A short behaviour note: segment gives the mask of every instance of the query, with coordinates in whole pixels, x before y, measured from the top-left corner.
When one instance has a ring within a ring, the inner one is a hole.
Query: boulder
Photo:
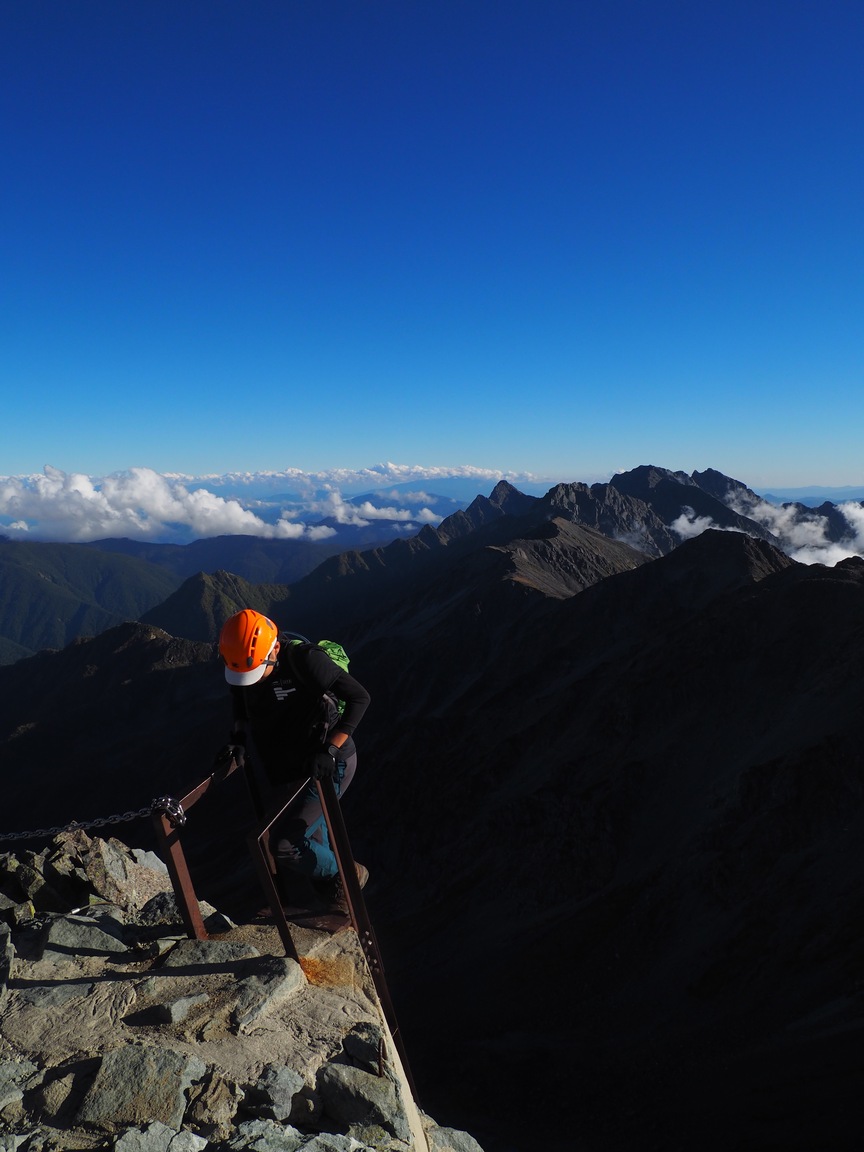
[[[306,985],[306,978],[300,965],[291,957],[262,957],[258,969],[242,981],[233,1014],[233,1024],[239,1031],[247,1031],[269,1012],[276,1008]]]
[[[53,916],[47,919],[40,937],[39,946],[42,954],[50,952],[68,956],[105,955],[124,953],[128,949],[122,938],[122,926],[115,920],[103,917],[99,922],[87,916],[68,915],[64,916]]]
[[[7,994],[7,984],[11,971],[11,967],[15,952],[11,937],[10,927],[4,922],[0,921],[0,1007],[1,1009]]]
[[[270,1065],[266,1067],[260,1079],[249,1091],[246,1105],[247,1109],[260,1117],[287,1123],[292,1119],[295,1097],[299,1096],[305,1086],[304,1078],[295,1069]],[[294,1115],[295,1120],[300,1118]]]
[[[129,1128],[117,1140],[114,1145],[114,1152],[198,1152],[207,1147],[208,1140],[189,1131],[179,1132],[155,1120],[145,1128]]]
[[[477,1141],[469,1134],[463,1131],[432,1124],[424,1128],[428,1143],[429,1152],[484,1152]]]
[[[349,1130],[354,1126],[359,1128],[379,1126],[392,1135],[410,1144],[411,1128],[395,1082],[390,1078],[373,1075],[359,1068],[331,1062],[322,1067],[317,1077],[317,1089],[321,1097],[325,1113],[340,1127]]]
[[[228,1139],[235,1130],[235,1120],[240,1106],[244,1101],[244,1093],[235,1083],[213,1069],[203,1082],[191,1088],[185,1122],[192,1130],[212,1140],[221,1141]]]
[[[102,1058],[95,1078],[78,1111],[77,1119],[80,1123],[111,1131],[127,1126],[139,1126],[157,1120],[178,1131],[182,1126],[187,1103],[186,1093],[194,1082],[202,1079],[207,1068],[196,1056],[188,1056],[160,1047],[128,1045],[106,1053]]]

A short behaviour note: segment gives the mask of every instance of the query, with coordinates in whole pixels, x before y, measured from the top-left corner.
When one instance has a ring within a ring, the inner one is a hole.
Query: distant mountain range
[[[810,507],[817,507],[827,502],[836,504],[848,501],[861,502],[864,498],[864,487],[858,486],[826,487],[812,486],[800,488],[778,488],[762,494],[766,500],[779,504],[786,503],[797,503]]]
[[[4,785],[4,834],[132,810],[202,780],[228,731],[228,697],[214,643],[222,619],[240,603],[265,607],[283,627],[342,640],[373,702],[358,734],[361,768],[343,804],[355,851],[372,872],[367,894],[421,1099],[433,1114],[476,1135],[486,1152],[514,1152],[511,1133],[531,1128],[533,1147],[560,1152],[581,1146],[608,1151],[853,1148],[859,1139],[860,976],[864,953],[858,928],[864,875],[859,699],[864,663],[864,560],[853,556],[831,567],[794,562],[761,525],[733,509],[760,498],[718,471],[688,475],[645,466],[602,485],[559,485],[536,498],[506,484],[411,538],[331,557],[292,584],[260,584],[225,570],[193,575],[136,620],[0,668],[0,756]],[[245,795],[236,776],[194,810],[183,833],[200,893],[239,918],[261,903],[245,853]],[[718,526],[684,541],[672,527],[683,509]],[[131,844],[148,846],[148,823],[113,826]]]
[[[494,522],[505,517],[519,517],[527,533],[555,520],[591,528],[634,549],[643,558],[664,555],[679,545],[684,537],[708,526],[742,532],[784,548],[784,541],[753,515],[765,501],[745,485],[711,469],[691,474],[647,466],[617,475],[605,484],[557,484],[541,496],[528,495],[502,480],[488,497],[479,496],[465,509],[454,497],[428,497],[431,511],[450,510],[436,529],[429,523],[418,532],[390,519],[354,525],[333,522],[334,535],[322,541],[266,539],[254,536],[218,536],[179,546],[113,538],[85,545],[46,544],[0,541],[0,663],[10,663],[46,647],[60,647],[79,636],[91,635],[128,619],[142,619],[192,639],[208,639],[219,616],[200,611],[201,590],[207,584],[225,612],[242,603],[220,584],[220,571],[251,584],[273,586],[267,594],[274,605],[290,604],[290,613],[307,618],[312,629],[332,618],[340,595],[354,596],[354,584],[343,586],[342,576],[382,570],[400,575],[406,566],[433,573],[442,542],[450,546],[446,556],[452,561],[456,539],[483,526],[495,538]],[[830,502],[817,509],[827,542],[841,540],[850,526]],[[353,498],[359,509],[373,496],[379,509],[383,499],[417,501],[417,486],[403,485]],[[323,579],[328,585],[328,596],[318,612],[313,591]],[[793,520],[813,515],[803,504],[787,506]],[[389,577],[367,577],[380,596]],[[305,579],[323,564],[323,571],[310,585]]]

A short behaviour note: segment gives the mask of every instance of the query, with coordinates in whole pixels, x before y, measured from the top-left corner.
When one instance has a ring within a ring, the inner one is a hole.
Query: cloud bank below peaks
[[[429,468],[388,464],[362,470],[337,469],[330,472],[304,473],[298,470],[199,477],[160,473],[140,466],[100,478],[46,466],[41,474],[0,478],[0,533],[14,539],[66,542],[82,542],[121,537],[154,542],[185,542],[206,537],[241,534],[273,539],[319,541],[335,535],[335,525],[358,527],[385,520],[407,533],[443,518],[426,505],[433,500],[421,489],[411,493],[397,492],[392,485],[459,479],[476,484],[478,492],[504,478],[535,478],[471,468]],[[365,491],[389,485],[391,489],[351,503],[342,496],[346,490]]]
[[[864,557],[864,508],[859,502],[849,501],[834,506],[833,520],[819,511],[796,503],[778,505],[759,499],[746,499],[733,497],[727,502],[733,510],[759,524],[774,536],[778,547],[794,560],[807,564],[822,564],[830,566],[854,556]],[[670,526],[683,541],[710,529],[725,531],[740,531],[736,528],[722,527],[709,518],[696,515],[692,508],[685,507],[679,516]]]

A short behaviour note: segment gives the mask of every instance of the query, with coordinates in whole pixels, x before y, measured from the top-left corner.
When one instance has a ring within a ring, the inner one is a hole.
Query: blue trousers
[[[328,879],[336,876],[339,868],[331,846],[316,783],[312,780],[295,803],[273,830],[274,854],[277,867],[286,867],[313,879]],[[356,770],[357,756],[355,751],[344,761],[337,761],[337,775],[334,784],[337,796],[341,796],[350,784]]]

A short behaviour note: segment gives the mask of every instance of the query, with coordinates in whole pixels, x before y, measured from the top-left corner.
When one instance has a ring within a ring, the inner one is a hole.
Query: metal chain
[[[146,807],[88,821],[74,821],[65,825],[14,833],[0,833],[0,842],[28,839],[37,839],[50,838],[63,832],[78,830],[86,830],[148,817],[155,813],[161,812],[165,814],[173,826],[180,826],[187,821],[180,802],[170,797],[159,797]]]

